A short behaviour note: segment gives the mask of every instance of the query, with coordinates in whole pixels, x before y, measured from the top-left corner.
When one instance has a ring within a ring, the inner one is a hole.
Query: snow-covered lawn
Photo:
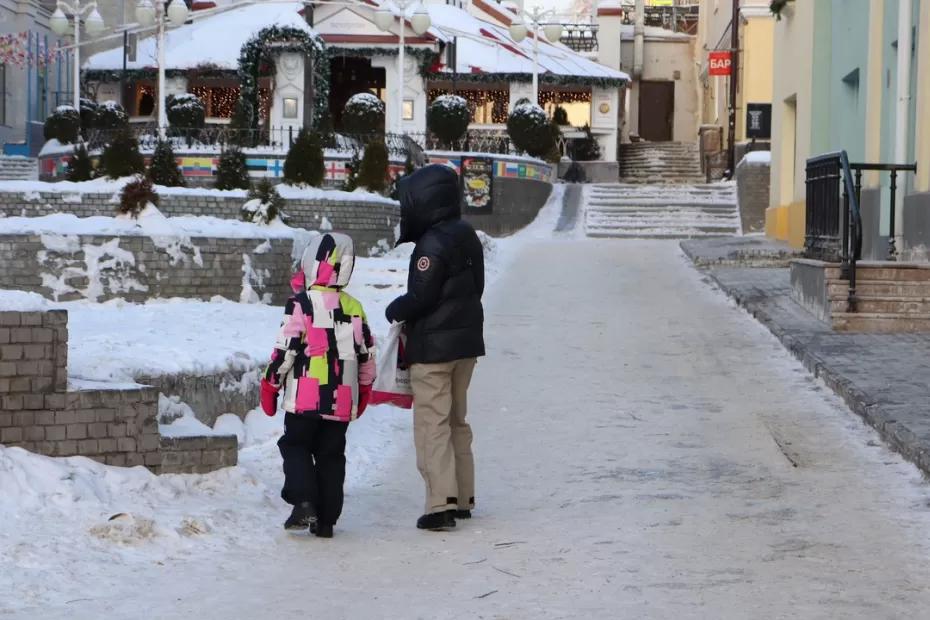
[[[229,549],[260,549],[276,542],[287,507],[280,498],[280,458],[275,445],[284,417],[267,418],[257,409],[241,421],[233,416],[221,416],[216,431],[240,435],[239,466],[204,475],[154,475],[142,468],[112,468],[81,457],[55,459],[0,445],[0,615],[22,609],[63,604],[92,590],[106,589],[99,566],[116,565],[127,575],[136,567],[159,565],[169,560],[210,557]],[[66,308],[69,312],[69,374],[74,385],[87,385],[89,381],[128,382],[143,374],[221,370],[237,363],[246,368],[266,361],[283,309],[259,304],[165,300],[143,304],[74,302],[55,304],[30,294],[0,290],[0,309]],[[377,406],[349,427],[347,496],[376,483],[379,472],[409,444],[410,412]],[[401,247],[384,257],[359,259],[348,291],[362,300],[376,336],[388,332],[382,310],[405,286],[410,246]],[[509,239],[485,239],[489,288],[520,246],[528,240],[550,236],[559,215],[563,188],[557,186],[545,209],[531,226]]]

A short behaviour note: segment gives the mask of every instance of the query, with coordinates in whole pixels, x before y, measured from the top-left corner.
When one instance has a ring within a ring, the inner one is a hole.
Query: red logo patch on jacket
[[[424,272],[428,270],[431,265],[431,260],[425,256],[420,258],[417,262],[417,268],[420,272]]]

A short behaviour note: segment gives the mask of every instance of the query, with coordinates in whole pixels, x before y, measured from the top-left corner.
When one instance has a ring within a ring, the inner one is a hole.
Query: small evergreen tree
[[[398,189],[398,184],[403,178],[412,174],[415,170],[411,153],[408,151],[405,160],[404,170],[403,173],[396,174],[393,179],[390,188],[389,196],[395,200],[399,200]]]
[[[312,132],[306,129],[301,129],[295,141],[289,150],[285,161],[283,175],[286,182],[292,184],[318,187],[322,185],[325,173],[325,167],[324,154],[321,137],[318,133]]]
[[[359,175],[361,167],[361,160],[358,151],[354,151],[352,156],[345,166],[346,172],[346,176],[341,187],[343,191],[351,192],[358,188],[359,184]]]
[[[93,179],[93,165],[84,143],[80,143],[75,149],[72,157],[68,164],[67,177],[67,181],[78,182],[87,181]]]
[[[188,93],[177,95],[170,95],[166,100],[166,112],[168,120],[171,126],[175,128],[186,129],[202,129],[205,124],[205,106],[201,100],[197,95]]]
[[[148,178],[155,184],[171,187],[182,187],[186,186],[182,171],[177,167],[177,160],[170,141],[168,140],[159,140],[156,145],[148,172]]]
[[[118,178],[138,174],[145,174],[144,158],[139,150],[138,142],[136,138],[128,128],[123,128],[118,130],[111,141],[106,147],[101,155],[100,166],[104,174],[111,178]]]
[[[358,177],[358,185],[373,192],[382,193],[387,187],[387,177],[389,157],[385,142],[378,140],[374,140],[367,145],[364,152]]]
[[[555,108],[553,115],[553,119],[556,124],[562,126],[566,126],[570,124],[569,121],[567,111],[560,105]]]
[[[561,139],[561,131],[559,126],[553,117],[549,124],[549,127],[551,139],[550,145],[543,157],[547,162],[555,164],[561,160],[562,154],[560,145]]]
[[[81,118],[79,112],[73,106],[63,105],[57,108],[52,114],[48,116],[44,124],[44,136],[46,140],[56,139],[63,144],[68,144],[77,142],[79,134]]]
[[[238,147],[230,147],[223,151],[219,159],[215,184],[215,189],[249,189],[251,185],[245,156]]]
[[[159,199],[150,180],[140,175],[136,179],[126,184],[121,191],[120,199],[120,203],[117,208],[117,213],[130,215],[136,219],[149,203],[157,206]]]
[[[268,178],[262,178],[248,194],[249,199],[242,208],[240,214],[243,221],[267,225],[279,217],[283,221],[287,219],[282,210],[284,201]]]
[[[230,143],[242,147],[254,147],[257,142],[256,132],[251,126],[251,114],[252,108],[251,104],[240,96],[234,107],[229,126],[230,130]]]

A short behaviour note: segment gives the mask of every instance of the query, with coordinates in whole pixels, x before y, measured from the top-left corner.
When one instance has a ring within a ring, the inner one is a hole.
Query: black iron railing
[[[916,173],[917,168],[916,164],[874,164],[852,163],[849,168],[854,171],[855,181],[855,191],[857,198],[861,200],[862,177],[864,172],[874,171],[879,172],[888,172],[890,176],[890,199],[888,249],[887,258],[890,262],[897,260],[898,252],[896,237],[896,211],[898,183],[898,173]]]
[[[819,156],[807,160],[805,257],[830,262],[841,262],[842,278],[849,280],[849,311],[854,312],[856,308],[856,274],[857,262],[862,258],[863,221],[860,208],[863,173],[868,171],[889,172],[891,176],[890,199],[889,260],[896,260],[897,254],[895,239],[895,209],[899,173],[916,172],[916,164],[881,164],[849,163],[846,151],[840,151]]]

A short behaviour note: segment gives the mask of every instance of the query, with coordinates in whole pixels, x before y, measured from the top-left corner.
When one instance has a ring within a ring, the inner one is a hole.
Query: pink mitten
[[[277,409],[277,400],[279,388],[275,386],[265,379],[262,379],[260,386],[260,399],[261,407],[265,414],[269,416],[275,416]]]

